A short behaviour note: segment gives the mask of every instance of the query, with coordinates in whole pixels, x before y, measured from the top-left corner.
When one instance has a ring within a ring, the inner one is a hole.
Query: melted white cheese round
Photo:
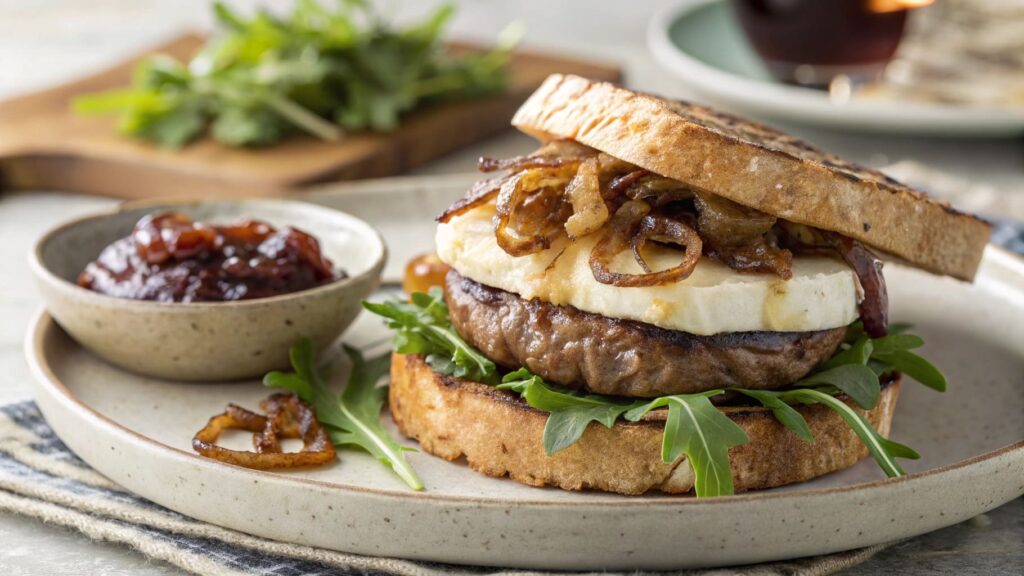
[[[492,226],[493,204],[477,208],[438,227],[436,239],[438,256],[464,276],[480,283],[514,293],[526,299],[537,299],[613,318],[637,320],[665,328],[701,335],[746,331],[811,331],[845,326],[857,318],[858,293],[853,272],[839,260],[820,256],[794,258],[792,279],[785,281],[772,274],[739,273],[713,260],[702,258],[690,276],[682,281],[660,286],[623,288],[599,283],[593,277],[588,261],[590,253],[601,233],[595,233],[571,243],[566,239],[539,253],[521,257],[510,256],[497,245]],[[680,257],[670,249],[652,247],[644,252],[653,271],[665,269],[678,263]],[[642,273],[629,251],[619,255],[612,267],[616,272]]]

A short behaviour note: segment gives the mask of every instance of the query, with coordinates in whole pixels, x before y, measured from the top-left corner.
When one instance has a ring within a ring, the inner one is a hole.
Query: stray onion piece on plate
[[[196,433],[192,441],[193,449],[201,455],[224,462],[248,468],[261,470],[323,465],[336,459],[336,451],[326,432],[319,424],[312,408],[306,403],[293,394],[276,393],[262,401],[260,405],[266,414],[262,415],[230,403],[225,412],[212,417],[203,429]],[[223,448],[216,443],[223,431],[230,429],[238,429],[253,432],[253,444],[256,451],[242,451]],[[299,452],[282,452],[281,439],[302,439],[304,448]]]

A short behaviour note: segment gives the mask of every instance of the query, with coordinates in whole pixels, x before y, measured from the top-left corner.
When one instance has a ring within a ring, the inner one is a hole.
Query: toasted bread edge
[[[487,385],[447,376],[434,371],[421,356],[395,354],[392,360],[389,405],[392,416],[403,434],[417,440],[426,452],[453,462],[464,457],[470,468],[490,476],[505,477],[533,486],[555,486],[568,490],[598,490],[630,495],[657,492],[676,494],[692,492],[693,475],[683,456],[669,464],[661,460],[663,422],[658,417],[636,423],[620,422],[610,429],[592,422],[579,442],[551,456],[546,454],[542,440],[547,414],[529,407],[515,395]],[[803,481],[852,466],[869,452],[837,414],[822,405],[798,406],[816,440],[810,445],[779,424],[768,410],[757,408],[727,408],[727,413],[749,435],[749,443],[729,449],[736,492],[768,488]],[[877,407],[866,412],[868,420],[883,436],[888,436],[899,391],[898,380],[884,387]]]
[[[571,75],[552,75],[519,109],[511,124],[538,139],[570,138],[651,171],[678,180],[780,218],[849,236],[931,272],[972,281],[992,230],[987,222],[956,210],[871,169],[849,163],[772,128],[689,103],[671,101]]]

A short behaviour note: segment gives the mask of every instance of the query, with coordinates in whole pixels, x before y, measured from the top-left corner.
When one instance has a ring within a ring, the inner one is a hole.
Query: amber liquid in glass
[[[907,13],[905,9],[879,11],[877,0],[732,0],[732,5],[740,23],[752,45],[775,76],[785,81],[807,84],[827,84],[837,73],[859,77],[876,75],[896,51],[903,33]]]

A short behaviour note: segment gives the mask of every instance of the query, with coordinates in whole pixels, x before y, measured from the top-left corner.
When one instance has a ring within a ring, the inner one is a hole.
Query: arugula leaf
[[[543,444],[547,454],[551,455],[577,443],[591,422],[598,422],[608,428],[612,427],[622,411],[610,406],[581,406],[573,408],[550,412],[543,432]]]
[[[277,16],[264,9],[245,16],[219,1],[211,6],[220,30],[187,64],[161,55],[138,64],[132,89],[77,98],[72,108],[83,113],[117,113],[122,115],[121,131],[165,146],[178,147],[208,132],[215,139],[231,146],[263,146],[275,143],[295,132],[305,132],[327,141],[341,138],[342,127],[352,130],[394,131],[404,115],[417,108],[439,101],[487,96],[504,90],[508,81],[506,69],[511,47],[507,34],[492,51],[481,54],[446,54],[441,37],[455,9],[447,3],[421,21],[403,29],[389,26],[368,1],[345,0],[328,7],[318,0],[298,0],[289,15]],[[200,100],[199,107],[181,104]]]
[[[227,144],[240,146],[269,144],[279,139],[285,131],[285,127],[274,113],[264,108],[251,108],[233,107],[222,111],[211,126],[211,134],[218,140]]]
[[[700,497],[732,494],[733,487],[728,455],[728,447],[745,443],[748,439],[744,431],[714,406],[708,398],[724,391],[718,390],[699,394],[667,396],[648,401],[619,402],[603,396],[579,393],[557,388],[525,369],[520,369],[505,376],[498,389],[516,392],[532,407],[549,413],[544,432],[544,446],[548,454],[553,454],[577,442],[591,422],[597,422],[610,429],[621,416],[630,421],[637,421],[650,411],[662,407],[668,407],[668,416],[663,436],[662,457],[665,462],[672,462],[685,453],[695,475],[695,492]]]
[[[429,354],[433,359],[428,358],[432,366],[444,373],[485,383],[497,383],[498,378],[496,365],[463,340],[451,326],[448,308],[443,299],[443,292],[435,286],[429,293],[413,293],[411,303],[395,299],[379,303],[363,301],[363,308],[389,320],[388,325],[395,330],[394,347],[397,352],[404,354]]]
[[[129,114],[122,119],[119,129],[123,132],[130,132],[143,139],[149,140],[170,148],[178,148],[186,144],[197,136],[204,129],[206,122],[202,108],[193,103],[182,103],[161,114],[144,113],[140,114]]]
[[[806,421],[799,412],[780,398],[777,392],[761,390],[735,389],[729,390],[740,393],[756,400],[766,408],[770,409],[777,420],[803,440],[811,444],[814,440],[813,435]]]
[[[825,370],[846,364],[858,364],[865,365],[873,352],[873,341],[866,336],[860,336],[853,344],[846,347],[838,352],[818,366],[818,370]]]
[[[901,334],[913,328],[913,324],[909,323],[901,322],[893,322],[888,325],[888,334]]]
[[[878,353],[873,356],[882,362],[889,371],[897,371],[908,375],[924,385],[940,392],[944,392],[947,388],[947,379],[941,371],[925,359],[911,352],[904,350],[896,350],[889,353]]]
[[[871,409],[876,405],[880,396],[880,384],[878,376],[868,367],[862,364],[845,364],[819,372],[814,373],[797,382],[795,386],[806,387],[823,386],[829,389],[833,388],[846,394],[864,409]]]
[[[408,450],[396,442],[380,423],[380,413],[386,397],[386,388],[376,385],[387,373],[390,365],[390,354],[385,354],[366,361],[356,349],[345,347],[352,364],[352,369],[346,386],[340,397],[330,391],[316,369],[310,340],[305,338],[289,351],[294,372],[288,373],[273,371],[264,377],[264,385],[290,390],[313,406],[318,420],[326,428],[334,444],[357,447],[366,451],[388,466],[414,490],[423,490],[423,484],[403,454]]]
[[[212,6],[217,23],[223,27],[236,31],[242,31],[247,27],[244,22],[228,5],[220,0],[213,2]]]
[[[663,436],[662,459],[666,462],[673,462],[684,453],[694,472],[695,478],[694,490],[698,497],[710,497],[734,494],[733,483],[728,454],[729,447],[744,444],[750,440],[744,430],[712,404],[709,397],[723,393],[723,390],[713,390],[704,393],[661,397],[627,412],[625,418],[631,421],[637,421],[653,409],[668,406],[668,415]]]
[[[904,334],[892,334],[871,340],[874,354],[887,354],[895,351],[915,349],[920,347],[924,344],[923,339],[916,335]]]
[[[920,459],[920,454],[910,447],[899,443],[884,437],[876,433],[876,440],[890,456],[915,460]]]
[[[926,386],[941,392],[947,389],[947,380],[938,368],[922,357],[909,351],[923,346],[923,338],[905,333],[913,326],[906,323],[894,323],[889,325],[889,335],[869,340],[864,333],[862,324],[858,321],[849,326],[843,349],[818,368],[823,369],[849,363],[862,363],[863,351],[854,351],[858,344],[863,342],[868,352],[867,365],[877,377],[890,372],[901,372],[913,378]]]
[[[496,388],[516,392],[532,407],[549,413],[543,436],[543,441],[546,452],[550,455],[576,443],[582,436],[590,422],[597,422],[610,429],[622,414],[643,404],[643,402],[621,403],[615,402],[603,396],[577,393],[566,390],[558,390],[527,370],[520,369],[505,376]]]
[[[868,448],[872,456],[886,474],[891,477],[906,474],[895,458],[919,459],[919,454],[910,447],[888,439],[877,433],[865,417],[855,411],[844,402],[827,393],[813,389],[796,389],[780,391],[756,391],[735,389],[733,390],[756,399],[769,408],[780,422],[788,428],[795,431],[802,426],[810,434],[805,421],[799,413],[787,404],[793,402],[808,404],[822,404],[838,413]],[[779,408],[786,406],[788,410]]]
[[[106,92],[75,97],[72,104],[73,110],[80,115],[93,115],[123,112],[134,109],[154,113],[166,113],[171,106],[168,98],[158,92],[132,89],[119,89]]]
[[[894,458],[899,457],[915,459],[919,458],[917,452],[906,446],[887,439],[878,434],[864,416],[858,413],[845,403],[833,396],[817,390],[809,389],[796,389],[774,393],[784,401],[793,401],[808,404],[823,404],[838,413],[842,418],[854,431],[865,445],[877,463],[889,477],[904,475],[904,471]]]

